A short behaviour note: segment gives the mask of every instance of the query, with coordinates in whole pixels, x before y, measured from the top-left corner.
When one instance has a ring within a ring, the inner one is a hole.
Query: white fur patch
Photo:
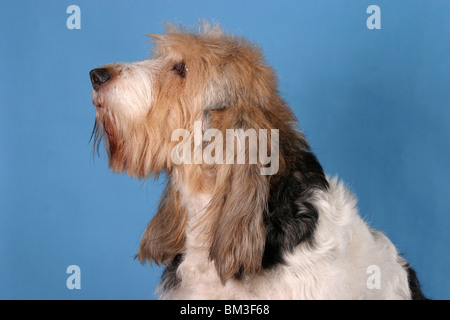
[[[185,205],[188,210],[190,227],[187,228],[187,247],[184,258],[178,269],[178,275],[181,280],[180,285],[171,291],[162,292],[160,298],[165,299],[411,299],[406,271],[404,267],[405,261],[399,255],[393,244],[383,234],[368,227],[358,214],[355,198],[342,183],[338,183],[337,177],[329,180],[329,191],[317,191],[312,202],[319,211],[319,220],[314,236],[314,246],[302,243],[291,253],[286,255],[286,265],[280,265],[260,276],[229,281],[223,287],[215,270],[214,263],[209,258],[208,248],[203,246],[205,234],[201,233],[201,228],[192,228],[192,224],[197,222],[209,200],[208,195],[193,196],[185,189],[180,190],[185,196]],[[379,266],[381,282],[379,288],[369,288],[367,281],[371,274],[366,271],[371,266]]]

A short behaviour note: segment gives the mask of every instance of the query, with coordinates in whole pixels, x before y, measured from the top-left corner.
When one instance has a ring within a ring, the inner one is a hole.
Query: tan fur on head
[[[143,236],[138,256],[141,261],[169,262],[177,255],[186,249],[186,225],[189,219],[188,209],[183,204],[180,185],[185,184],[192,194],[208,194],[211,199],[200,222],[204,234],[208,235],[209,257],[214,262],[220,279],[224,282],[236,276],[256,275],[262,272],[262,263],[265,241],[263,214],[267,207],[271,177],[261,175],[259,170],[262,164],[219,164],[175,165],[170,158],[171,152],[177,142],[171,141],[171,134],[176,129],[183,128],[193,133],[194,121],[203,121],[204,129],[216,128],[225,134],[226,129],[275,129],[306,144],[302,136],[293,129],[295,118],[278,95],[276,78],[273,70],[265,64],[261,51],[254,45],[241,38],[226,34],[217,26],[203,24],[197,32],[187,31],[168,24],[167,33],[151,36],[155,45],[152,59],[135,63],[115,64],[104,66],[114,77],[95,91],[93,99],[97,109],[96,120],[104,126],[97,126],[97,137],[104,137],[111,168],[117,172],[124,172],[135,177],[144,178],[165,171],[170,179],[157,214],[149,224]],[[280,171],[284,170],[284,160],[280,157]]]
[[[218,274],[222,282],[239,275],[254,275],[262,272],[262,259],[264,250],[265,234],[262,213],[267,206],[268,190],[267,178],[259,174],[259,170],[256,166],[244,165],[237,165],[233,167],[225,164],[218,173],[216,186],[211,203],[208,209],[209,214],[214,215],[214,223],[211,231],[212,239],[210,257],[215,263]]]

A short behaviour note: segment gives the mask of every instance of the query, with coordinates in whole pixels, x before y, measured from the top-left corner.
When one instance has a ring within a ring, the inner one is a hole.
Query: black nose
[[[89,74],[90,74],[91,81],[94,89],[96,89],[100,86],[106,82],[112,77],[111,75],[106,68],[98,68],[91,70]]]

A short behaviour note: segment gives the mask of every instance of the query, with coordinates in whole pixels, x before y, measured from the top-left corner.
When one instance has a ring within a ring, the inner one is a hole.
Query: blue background
[[[89,138],[95,121],[88,70],[107,62],[140,60],[147,58],[151,47],[145,34],[163,32],[162,22],[170,21],[194,25],[202,18],[220,22],[227,31],[246,36],[263,47],[268,63],[278,71],[281,93],[293,109],[315,152],[329,175],[338,174],[358,196],[361,215],[374,227],[385,232],[418,272],[425,294],[434,299],[450,299],[449,267],[450,187],[450,2],[436,0],[303,1],[2,1],[0,19],[0,299],[151,299],[162,268],[143,266],[134,259],[142,232],[155,211],[163,180],[145,183],[109,172],[104,154],[94,159]],[[70,30],[66,28],[67,6],[75,4],[81,8],[81,30]],[[81,267],[81,290],[68,290],[66,268],[73,263]],[[368,30],[366,8],[373,4],[381,7],[381,30]]]

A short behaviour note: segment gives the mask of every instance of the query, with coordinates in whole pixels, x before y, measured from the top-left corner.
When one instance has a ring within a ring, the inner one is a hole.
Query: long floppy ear
[[[185,228],[187,220],[186,212],[181,208],[179,194],[174,189],[169,182],[166,187],[164,194],[160,202],[157,214],[153,218],[148,225],[141,240],[139,251],[137,256],[142,263],[146,261],[152,262],[154,260],[157,264],[170,262],[179,254],[183,252],[185,248]]]
[[[215,188],[212,193],[212,198],[205,216],[213,223],[210,227],[210,257],[214,262],[218,275],[223,283],[234,277],[251,276],[262,272],[262,263],[265,245],[264,213],[267,209],[269,192],[269,176],[262,174],[264,166],[255,156],[258,145],[261,141],[256,130],[260,127],[266,128],[270,125],[265,123],[263,113],[255,111],[251,124],[241,117],[243,112],[238,106],[209,111],[209,124],[214,128],[221,128],[222,135],[226,131],[226,141],[222,149],[225,156],[219,157],[225,159],[225,163],[216,165],[215,169],[216,175]],[[229,128],[240,128],[232,131],[229,136]],[[267,139],[263,143],[268,143]]]
[[[263,212],[267,207],[268,187],[267,177],[260,174],[258,165],[238,164],[231,165],[223,164],[217,169],[216,187],[208,210],[215,216],[215,222],[212,228],[212,241],[210,251],[210,258],[215,262],[215,266],[222,283],[234,277],[257,274],[262,272],[262,260],[264,251],[265,235],[263,217]]]

